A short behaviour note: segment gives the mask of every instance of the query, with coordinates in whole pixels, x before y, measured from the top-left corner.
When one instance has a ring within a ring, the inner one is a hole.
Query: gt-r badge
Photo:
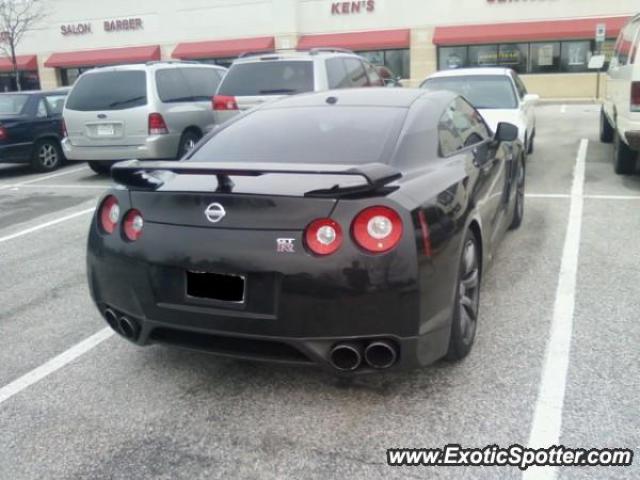
[[[208,221],[212,223],[217,223],[222,220],[226,216],[226,212],[224,208],[221,204],[216,202],[209,205],[206,209],[204,213]]]
[[[289,238],[277,238],[277,253],[295,253],[295,244],[294,246],[295,239]]]

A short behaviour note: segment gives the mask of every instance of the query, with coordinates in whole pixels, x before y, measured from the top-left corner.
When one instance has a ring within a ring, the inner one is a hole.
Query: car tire
[[[37,142],[34,147],[32,155],[31,165],[34,170],[40,172],[47,172],[55,170],[61,166],[64,161],[64,157],[58,141],[54,139],[44,139]]]
[[[522,222],[524,215],[525,196],[526,176],[526,171],[525,162],[522,157],[519,162],[520,166],[515,186],[516,190],[515,197],[515,202],[513,215],[511,223],[509,227],[510,230],[515,230],[519,228]]]
[[[530,155],[534,152],[535,131],[536,130],[533,130],[531,134],[527,148],[527,154]]]
[[[472,349],[476,334],[479,305],[479,300],[481,281],[481,272],[480,251],[478,240],[472,231],[468,230],[464,238],[463,246],[459,264],[459,271],[457,279],[454,309],[453,313],[449,346],[445,359],[449,361],[458,361],[466,357]]]
[[[603,143],[612,143],[614,139],[614,130],[607,117],[605,113],[603,108],[601,108],[600,117],[600,141]]]
[[[88,161],[88,165],[91,170],[97,174],[102,175],[107,175],[110,173],[112,165],[116,162],[106,161]]]
[[[636,161],[638,153],[630,148],[620,137],[618,132],[614,130],[614,154],[613,152],[614,160],[614,170],[616,174],[625,175],[633,174],[636,169]]]
[[[177,158],[180,159],[184,157],[187,153],[191,151],[202,137],[202,135],[197,132],[193,130],[189,130],[184,132],[179,143],[178,154]]]

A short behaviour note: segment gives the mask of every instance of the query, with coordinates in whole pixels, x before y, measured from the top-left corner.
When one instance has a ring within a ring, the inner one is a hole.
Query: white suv
[[[336,48],[319,48],[306,51],[299,51],[252,54],[246,55],[234,61],[220,85],[213,102],[217,124],[227,120],[243,111],[252,108],[266,101],[293,94],[334,89],[364,87],[385,86],[375,67],[366,60],[350,51]]]
[[[622,30],[616,44],[614,53],[609,66],[606,98],[601,112],[600,127],[600,140],[605,143],[614,143],[614,164],[615,172],[619,174],[630,174],[635,172],[638,155],[640,148],[640,15],[636,15]]]

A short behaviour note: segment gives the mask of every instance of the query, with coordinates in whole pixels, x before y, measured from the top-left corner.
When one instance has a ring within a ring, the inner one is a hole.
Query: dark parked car
[[[461,360],[472,349],[477,325],[481,278],[505,231],[520,226],[524,202],[524,154],[514,125],[501,124],[494,136],[474,108],[457,94],[410,89],[359,89],[314,93],[285,98],[244,113],[215,130],[181,162],[124,162],[114,165],[112,175],[118,185],[103,196],[89,230],[88,275],[92,298],[111,327],[136,344],[163,343],[233,357],[320,366],[337,373],[358,373],[424,366],[444,356]]]
[[[62,110],[68,90],[56,90],[54,91],[43,91],[0,93],[0,163],[30,163],[33,169],[37,171],[52,171],[59,167],[65,160],[60,144],[63,134]]]

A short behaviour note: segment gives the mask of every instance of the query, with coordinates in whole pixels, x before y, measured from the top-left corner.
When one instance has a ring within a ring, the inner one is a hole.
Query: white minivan
[[[151,160],[182,158],[215,122],[210,102],[227,70],[223,67],[179,61],[158,61],[145,64],[113,66],[93,69],[82,74],[73,87],[66,101],[63,113],[66,135],[61,144],[67,160],[88,161],[89,166],[97,173],[107,173],[116,161],[132,159]]]
[[[622,30],[616,43],[614,53],[610,63],[608,74],[607,91],[601,112],[600,125],[600,140],[605,143],[614,143],[614,169],[617,174],[630,174],[636,172],[636,165],[640,148],[640,15],[636,15]]]

